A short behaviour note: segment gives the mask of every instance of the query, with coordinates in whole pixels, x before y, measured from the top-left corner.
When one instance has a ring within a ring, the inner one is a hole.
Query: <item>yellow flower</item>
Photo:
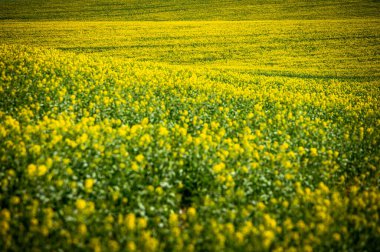
[[[257,208],[260,210],[264,210],[266,206],[265,205],[264,203],[260,202],[257,204]]]
[[[307,226],[306,225],[304,221],[303,220],[299,220],[296,225],[297,225],[297,227],[301,230],[305,230]]]
[[[318,156],[318,153],[316,148],[311,148],[310,151],[311,156],[314,157]]]
[[[175,226],[178,225],[178,215],[174,213],[171,213],[169,217],[169,223],[171,226]]]
[[[138,171],[139,166],[138,165],[136,162],[132,162],[131,167],[132,170],[134,171]]]
[[[37,166],[33,164],[29,164],[31,165],[28,165],[27,170],[27,172],[29,176],[33,176],[36,175],[37,170]]]
[[[159,136],[167,136],[169,133],[169,131],[167,130],[168,129],[162,126],[160,126],[159,130],[158,133],[159,131]]]
[[[12,196],[10,200],[11,204],[14,205],[18,205],[20,202],[20,198],[17,196]]]
[[[320,222],[317,226],[317,234],[323,234],[326,230],[327,229],[325,225],[321,223]]]
[[[143,229],[147,227],[147,220],[144,218],[138,218],[137,221],[137,226],[141,229]]]
[[[202,232],[203,228],[204,227],[200,224],[197,224],[197,222],[194,226],[194,232],[197,236],[198,235]]]
[[[66,172],[68,175],[72,175],[73,174],[73,170],[71,168],[67,168],[66,171]]]
[[[190,219],[194,219],[196,216],[196,209],[193,207],[189,207],[187,211],[187,214]]]
[[[172,227],[171,230],[171,236],[175,237],[179,237],[181,233],[181,230],[177,227]]]
[[[140,139],[139,144],[140,146],[144,146],[145,147],[149,145],[152,141],[152,137],[148,134],[144,134]]]
[[[108,246],[110,250],[110,251],[115,252],[119,251],[120,250],[120,246],[117,241],[113,240],[109,240],[108,245]]]
[[[95,182],[94,179],[90,178],[89,178],[85,180],[84,186],[87,191],[91,191],[93,186]]]
[[[319,185],[319,187],[323,192],[328,193],[329,192],[329,188],[322,182],[320,182]]]
[[[267,230],[263,232],[263,244],[265,248],[269,248],[269,247],[272,243],[275,238],[275,236],[274,232],[270,230]]]
[[[108,215],[105,219],[105,222],[109,223],[113,223],[114,221],[114,219],[112,215]]]
[[[145,117],[146,118],[143,118],[142,122],[141,120],[141,125],[145,126],[149,123],[149,119]]]
[[[340,241],[341,239],[341,235],[338,233],[334,233],[333,235],[333,239],[336,241]]]
[[[215,164],[212,169],[215,173],[220,173],[224,168],[225,170],[225,164],[223,163],[217,163],[219,164]]]
[[[303,251],[308,252],[312,252],[313,250],[313,249],[310,245],[306,245],[303,247]]]
[[[284,143],[280,146],[280,150],[284,151],[288,149],[289,148],[289,144],[285,142],[286,143]]]
[[[294,226],[291,219],[289,218],[287,218],[284,222],[283,224],[284,226],[287,230],[291,230]]]
[[[61,187],[64,183],[65,182],[61,179],[57,179],[59,180],[56,180],[55,184],[59,187]]]
[[[359,190],[359,187],[355,185],[354,185],[350,187],[350,190],[353,195],[356,195]]]
[[[90,246],[93,250],[95,252],[101,252],[101,246],[99,238],[91,238],[90,242]]]
[[[95,210],[95,206],[94,202],[90,201],[89,201],[87,202],[86,203],[86,213],[89,214],[94,212]]]
[[[293,178],[293,175],[288,173],[286,174],[284,175],[286,176],[284,176],[286,180],[289,180]]]
[[[239,244],[243,243],[244,239],[244,235],[240,232],[236,232],[235,234],[236,242]]]
[[[158,195],[162,195],[164,192],[162,188],[163,187],[157,187],[155,190]]]
[[[145,251],[157,251],[159,244],[158,240],[152,237],[147,233],[143,233],[142,236],[143,236],[145,241],[144,248]]]
[[[30,151],[34,154],[39,155],[41,151],[41,146],[37,145],[33,145],[30,149]]]
[[[132,252],[136,250],[136,246],[134,242],[133,241],[129,241],[127,244],[127,250]]]
[[[6,221],[1,221],[0,224],[0,234],[6,234],[10,227],[8,222]]]
[[[284,168],[288,169],[292,167],[292,163],[288,160],[287,160],[283,162],[282,161],[282,166],[283,164]]]
[[[82,199],[78,199],[75,204],[76,204],[76,208],[79,210],[83,210],[85,209],[87,204],[86,205],[86,201]]]
[[[154,186],[150,185],[149,185],[145,188],[150,192],[154,192]]]
[[[86,235],[87,231],[87,229],[86,225],[82,223],[82,224],[79,225],[77,230],[80,235]]]
[[[125,224],[128,230],[132,231],[135,230],[136,226],[136,218],[134,214],[133,213],[129,213],[126,217],[125,220]]]
[[[235,228],[233,224],[232,223],[228,223],[226,224],[225,225],[225,230],[228,234],[232,235],[235,231]]]
[[[46,160],[46,165],[48,169],[52,167],[53,165],[53,159],[49,158]]]
[[[271,218],[272,217],[268,214],[264,214],[263,217],[266,225],[271,228],[275,228],[277,224],[275,219]]]
[[[42,176],[45,175],[48,169],[47,166],[43,165],[39,165],[37,169],[37,174],[38,176]]]
[[[11,214],[9,210],[8,209],[4,209],[0,212],[0,216],[5,220],[10,220]]]
[[[289,202],[285,200],[285,201],[282,202],[282,206],[285,208],[287,208],[289,206]]]
[[[135,158],[137,162],[142,163],[143,162],[145,158],[144,155],[140,154],[135,157]]]

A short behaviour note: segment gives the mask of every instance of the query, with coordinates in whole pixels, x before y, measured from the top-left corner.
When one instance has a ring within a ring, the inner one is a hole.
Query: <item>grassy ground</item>
[[[48,0],[44,1],[34,0],[2,0],[0,4],[0,19],[27,20],[99,20],[168,21],[191,20],[272,20],[276,19],[285,20],[314,19],[336,19],[375,18],[379,17],[380,9],[378,1],[364,0],[324,0],[312,1],[302,0],[298,1],[290,0],[283,0],[279,1],[271,0],[209,0],[205,1],[201,0],[130,0],[126,1],[114,0],[91,0],[83,1],[69,0],[65,1],[57,0]]]
[[[186,1],[182,0],[156,1],[18,1],[3,0],[0,4],[0,111],[0,249],[6,251],[290,251],[378,251],[380,238],[380,100],[379,62],[380,40],[378,1]]]

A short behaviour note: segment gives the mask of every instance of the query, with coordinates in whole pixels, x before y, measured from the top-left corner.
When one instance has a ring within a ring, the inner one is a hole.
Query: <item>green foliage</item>
[[[1,0],[0,5],[0,18],[18,20],[97,20],[160,21],[199,20],[270,20],[339,19],[366,18],[370,17],[375,18],[379,17],[380,9],[378,1],[362,0],[316,0],[312,1],[304,0],[299,1],[289,0],[206,0],[111,0],[47,0],[43,1],[37,0]]]

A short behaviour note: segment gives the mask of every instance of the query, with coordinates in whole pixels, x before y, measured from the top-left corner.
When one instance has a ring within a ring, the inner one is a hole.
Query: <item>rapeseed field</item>
[[[238,5],[230,1],[207,1],[205,5],[216,6],[209,14],[200,10],[200,1],[193,1],[188,9],[178,9],[185,1],[147,1],[144,9],[139,1],[131,1],[129,9],[120,1],[47,1],[36,11],[37,1],[22,1],[25,5],[13,8],[16,1],[5,0],[2,4],[0,27],[0,251],[342,251],[377,251],[380,246],[380,143],[379,20],[374,11],[379,5],[373,1],[346,1],[344,8],[329,1],[315,1],[313,10],[307,11],[304,0],[293,5],[288,1],[241,1]],[[236,10],[246,9],[249,4],[257,11],[234,15]],[[256,4],[272,10],[272,16],[256,9]],[[83,12],[71,13],[84,7]]]
[[[235,70],[263,75],[330,78],[368,78],[379,77],[379,32],[380,23],[378,19],[366,19],[356,20],[313,20],[239,21],[232,22],[222,21],[143,22],[139,21],[121,22],[112,21],[92,22],[73,21],[67,22],[54,21],[50,22],[22,22],[4,21],[0,29],[0,40],[7,44],[26,44],[30,46],[56,48],[65,51],[83,53],[98,56],[119,58],[136,62],[147,62],[165,64],[177,66],[191,66]]]

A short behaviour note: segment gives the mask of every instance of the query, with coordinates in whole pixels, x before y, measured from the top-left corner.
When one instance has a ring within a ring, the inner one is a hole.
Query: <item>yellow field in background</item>
[[[25,44],[91,54],[99,56],[123,58],[127,60],[165,63],[173,65],[236,69],[272,75],[303,76],[308,77],[365,77],[369,78],[379,76],[379,51],[380,40],[379,21],[375,19],[363,20],[274,21],[212,22],[195,21],[187,22],[4,22],[0,27],[0,41],[7,44]]]

